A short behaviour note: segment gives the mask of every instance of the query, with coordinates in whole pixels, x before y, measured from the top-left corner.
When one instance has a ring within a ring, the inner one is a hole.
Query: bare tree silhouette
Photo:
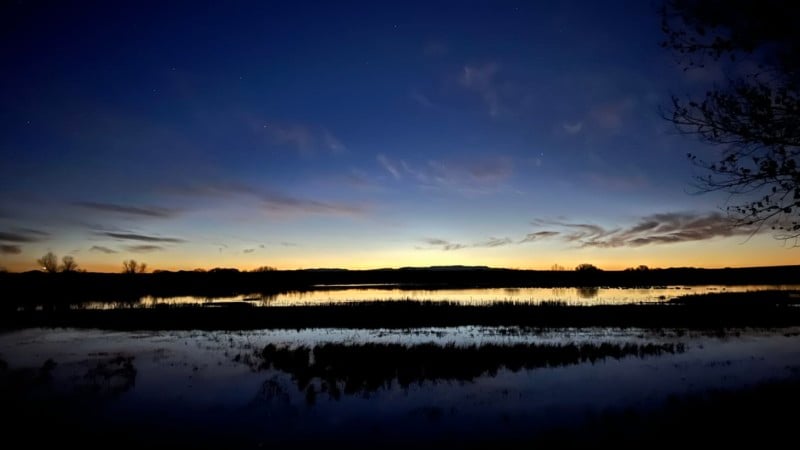
[[[130,260],[123,261],[123,268],[122,273],[130,274],[134,274],[145,273],[147,269],[147,263],[139,263],[132,259]]]
[[[582,272],[599,272],[602,270],[592,264],[584,263],[577,266],[576,265],[575,271]]]
[[[61,272],[73,272],[78,271],[78,265],[73,256],[67,255],[62,258],[62,263],[59,267]]]
[[[695,178],[699,192],[722,191],[732,193],[732,200],[727,209],[737,225],[758,228],[770,226],[778,239],[793,240],[797,246],[800,235],[800,30],[796,23],[800,13],[800,3],[788,0],[666,0],[661,11],[662,27],[667,39],[660,45],[673,51],[684,71],[718,69],[724,73],[726,82],[713,84],[700,98],[673,98],[669,109],[663,115],[681,131],[720,147],[722,151],[717,161],[705,161],[692,154],[687,157],[707,174]]]
[[[52,252],[48,252],[36,261],[39,266],[45,271],[49,273],[54,273],[58,272],[58,259],[56,255]]]

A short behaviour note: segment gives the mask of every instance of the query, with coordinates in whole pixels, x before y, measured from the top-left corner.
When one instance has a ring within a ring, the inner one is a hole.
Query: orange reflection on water
[[[566,287],[550,288],[487,288],[465,289],[417,289],[405,288],[395,285],[360,285],[356,286],[321,286],[314,291],[292,292],[273,294],[252,294],[213,298],[189,296],[171,297],[166,298],[146,296],[136,303],[96,302],[82,304],[81,308],[155,307],[161,305],[229,305],[237,303],[246,303],[253,306],[270,307],[373,301],[445,301],[468,305],[481,305],[503,302],[538,304],[544,302],[558,302],[570,305],[591,305],[663,302],[683,295],[722,292],[739,292],[769,290],[800,290],[800,285],[753,285],[731,286],[714,285],[694,286],[671,286],[647,288]]]

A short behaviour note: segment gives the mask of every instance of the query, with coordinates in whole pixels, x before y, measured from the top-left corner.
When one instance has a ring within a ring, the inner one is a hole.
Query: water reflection
[[[583,299],[592,299],[596,298],[599,294],[601,288],[592,286],[590,287],[580,287],[576,288],[576,292],[579,297]]]
[[[0,334],[0,389],[8,411],[25,411],[5,419],[10,436],[36,443],[119,442],[149,448],[166,446],[232,448],[285,447],[310,438],[358,440],[364,446],[392,442],[429,443],[458,439],[474,444],[477,440],[534,439],[556,430],[556,437],[584,435],[593,417],[601,430],[615,417],[614,437],[640,438],[639,427],[681,418],[686,409],[670,410],[675,400],[699,396],[708,405],[708,393],[723,389],[735,393],[767,381],[798,380],[800,329],[734,330],[717,336],[688,331],[607,328],[587,329],[529,330],[516,328],[466,327],[447,329],[381,330],[315,329],[238,332],[108,332],[99,330],[31,329]],[[740,408],[739,396],[711,411],[762,416],[785,399],[786,389],[774,391],[769,402],[755,402],[755,409]],[[49,433],[30,435],[26,423],[45,423]],[[689,417],[705,426],[711,415],[695,414]],[[115,430],[111,440],[97,439],[104,430]],[[646,416],[654,411],[666,411],[664,416]],[[643,436],[649,439],[659,436],[654,430]]]
[[[26,395],[37,397],[44,395],[52,395],[70,397],[79,396],[84,399],[113,399],[129,391],[135,386],[137,371],[134,365],[134,355],[117,355],[113,356],[90,354],[92,360],[86,359],[75,364],[74,372],[68,377],[56,379],[54,375],[60,368],[55,359],[49,357],[39,368],[9,368],[5,361],[0,360],[0,391],[22,398]]]
[[[568,305],[588,305],[662,302],[683,295],[722,292],[741,292],[771,290],[800,290],[800,285],[753,285],[731,286],[712,285],[694,286],[665,286],[646,288],[617,288],[592,286],[568,288],[500,288],[456,289],[421,289],[403,288],[397,285],[367,286],[325,286],[314,290],[264,294],[257,293],[224,297],[197,297],[193,296],[163,297],[146,296],[135,302],[90,302],[74,305],[75,308],[104,309],[116,309],[130,307],[158,307],[180,305],[228,306],[245,305],[262,307],[304,305],[314,305],[345,302],[410,300],[417,301],[443,301],[474,305],[481,305],[502,302],[537,304],[544,302],[555,302]]]
[[[512,373],[546,367],[559,367],[589,362],[593,363],[607,358],[618,359],[630,356],[643,357],[684,352],[684,345],[680,343],[614,344],[610,343],[526,344],[501,345],[495,344],[460,346],[454,344],[440,345],[431,343],[411,345],[370,343],[344,344],[326,343],[313,347],[303,345],[295,347],[267,345],[257,354],[259,370],[276,370],[290,374],[300,392],[306,392],[307,400],[315,399],[317,392],[327,394],[333,399],[339,399],[343,395],[362,395],[382,389],[390,389],[394,383],[405,390],[412,384],[420,385],[424,382],[454,381],[467,382],[482,376],[495,377],[500,369],[507,369]]]
[[[137,371],[133,363],[134,357],[125,355],[118,355],[113,357],[100,359],[91,367],[87,371],[83,377],[83,382],[77,385],[80,389],[87,390],[95,394],[101,394],[107,396],[117,396],[126,392],[135,386]]]

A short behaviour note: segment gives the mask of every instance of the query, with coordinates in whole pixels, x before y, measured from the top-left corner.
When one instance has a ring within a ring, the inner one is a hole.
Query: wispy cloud
[[[284,247],[295,247],[299,246],[299,244],[292,242],[291,242],[284,241],[280,242],[280,245]]]
[[[24,228],[15,228],[10,232],[4,232],[0,231],[0,241],[19,243],[28,243],[39,242],[49,235],[47,232]]]
[[[367,208],[363,205],[319,200],[292,196],[278,191],[259,189],[252,186],[240,183],[204,183],[206,184],[180,188],[176,191],[182,194],[194,196],[227,198],[237,196],[245,196],[255,198],[265,210],[277,213],[292,214],[310,214],[356,216],[361,216],[367,212]]]
[[[287,147],[304,156],[310,156],[321,151],[333,154],[341,154],[346,153],[347,149],[344,143],[333,132],[326,128],[300,123],[273,121],[263,121],[250,119],[251,126],[254,132],[266,137],[268,143],[273,145]]]
[[[260,199],[263,205],[267,210],[275,212],[301,213],[331,215],[359,216],[365,213],[365,209],[361,206],[342,203],[321,201],[309,199],[300,198],[274,192],[260,194]]]
[[[383,186],[380,181],[381,175],[368,174],[364,171],[356,168],[352,168],[348,171],[337,178],[343,183],[355,189],[372,191],[381,190]]]
[[[421,106],[425,108],[433,108],[436,106],[431,99],[426,95],[419,91],[415,89],[416,90],[412,90],[410,95],[412,100]]]
[[[299,124],[283,124],[270,122],[263,125],[264,129],[273,142],[279,145],[287,145],[302,153],[308,152],[312,149],[314,142],[314,136],[310,128],[305,125]]]
[[[538,241],[539,240],[551,238],[559,235],[560,233],[556,231],[538,231],[540,232],[529,233],[517,243],[522,243]]]
[[[449,190],[467,194],[485,193],[496,192],[513,176],[513,161],[507,157],[495,157],[470,160],[446,161],[430,160],[421,165],[413,165],[403,160],[393,160],[381,153],[376,157],[381,166],[396,180],[407,179],[416,184],[421,188],[431,190]]]
[[[117,204],[86,201],[73,202],[74,205],[87,209],[103,212],[119,214],[129,216],[134,216],[150,218],[167,218],[172,217],[178,214],[179,210],[150,206],[134,206]]]
[[[655,214],[640,218],[631,226],[620,228],[608,228],[595,224],[540,220],[534,221],[534,225],[553,227],[558,229],[538,232],[540,236],[533,239],[557,237],[564,241],[583,247],[615,248],[620,247],[638,247],[655,244],[666,244],[708,240],[721,237],[748,236],[757,231],[754,227],[734,227],[733,221],[719,212],[701,213],[680,212]]]
[[[512,239],[507,237],[500,238],[494,237],[489,237],[487,240],[469,244],[460,243],[438,238],[427,238],[422,240],[428,247],[426,248],[437,248],[446,251],[458,250],[466,248],[491,248],[505,246],[513,243]]]
[[[345,153],[347,149],[343,143],[327,129],[324,129],[322,133],[322,139],[327,148],[333,153],[338,154]]]
[[[91,252],[97,252],[107,254],[113,254],[117,253],[117,251],[107,247],[95,245],[96,246],[92,246],[89,250]]]
[[[488,240],[471,245],[474,247],[488,247],[486,248],[498,247],[508,245],[512,243],[512,239],[507,237],[501,238],[490,237]]]
[[[394,179],[399,180],[402,178],[401,172],[399,167],[398,167],[392,162],[383,154],[377,154],[377,160],[384,169],[392,175]]]
[[[20,254],[22,251],[20,246],[18,245],[4,244],[0,244],[0,254],[12,255],[13,254]]]
[[[469,175],[472,179],[483,182],[490,183],[494,183],[503,181],[511,177],[513,173],[513,164],[510,158],[504,157],[495,157],[493,158],[487,158],[476,161],[472,161],[460,166],[455,166],[455,171],[463,171]]]
[[[487,107],[490,116],[495,117],[500,113],[501,108],[498,89],[496,82],[495,77],[499,70],[498,66],[492,62],[481,66],[471,65],[464,66],[459,81],[464,88],[480,95]]]
[[[52,234],[48,232],[36,229],[23,227],[15,227],[11,229],[13,231],[30,235],[38,236],[43,238],[48,237]]]
[[[418,246],[417,249],[437,249],[445,251],[451,251],[469,248],[492,248],[554,239],[582,248],[591,247],[600,248],[639,247],[648,245],[677,243],[708,240],[721,237],[740,236],[750,236],[756,229],[752,227],[734,227],[731,220],[719,212],[701,213],[682,212],[655,214],[639,218],[634,224],[626,227],[610,228],[591,223],[583,223],[554,220],[537,219],[532,224],[538,227],[547,227],[551,229],[532,232],[517,240],[506,237],[491,237],[486,240],[470,243],[459,242],[438,238],[426,238],[421,241],[427,246]]]
[[[252,248],[248,249],[244,249],[243,252],[245,254],[249,254],[255,252],[256,249]]]
[[[183,243],[187,241],[177,238],[146,235],[133,233],[121,232],[110,232],[106,231],[104,232],[97,232],[96,234],[120,240],[128,240],[148,242],[175,243]]]
[[[436,238],[427,238],[422,241],[430,247],[439,248],[446,251],[463,249],[467,247],[467,245],[451,242],[447,240]]]
[[[125,249],[131,252],[138,253],[146,253],[160,251],[166,250],[162,247],[157,245],[148,245],[135,245],[125,246]]]

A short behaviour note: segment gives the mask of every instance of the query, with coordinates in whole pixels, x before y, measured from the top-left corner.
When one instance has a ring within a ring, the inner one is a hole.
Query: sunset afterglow
[[[608,5],[603,2],[504,2],[364,3],[347,11],[335,2],[316,2],[313,8],[296,2],[208,3],[189,14],[175,2],[123,6],[109,1],[86,10],[57,3],[33,12],[21,9],[10,31],[14,44],[3,48],[1,147],[4,175],[0,179],[0,266],[11,271],[37,270],[36,259],[48,252],[73,256],[83,270],[118,272],[125,259],[145,260],[151,269],[174,270],[217,267],[289,269],[331,267],[359,269],[408,266],[461,265],[540,269],[588,262],[609,270],[645,264],[651,267],[728,267],[796,264],[798,255],[766,229],[731,229],[725,211],[728,197],[720,193],[697,195],[687,152],[713,156],[719,150],[678,133],[659,113],[673,93],[694,93],[723,75],[709,68],[683,72],[658,44],[662,39],[656,7],[647,1]]]

